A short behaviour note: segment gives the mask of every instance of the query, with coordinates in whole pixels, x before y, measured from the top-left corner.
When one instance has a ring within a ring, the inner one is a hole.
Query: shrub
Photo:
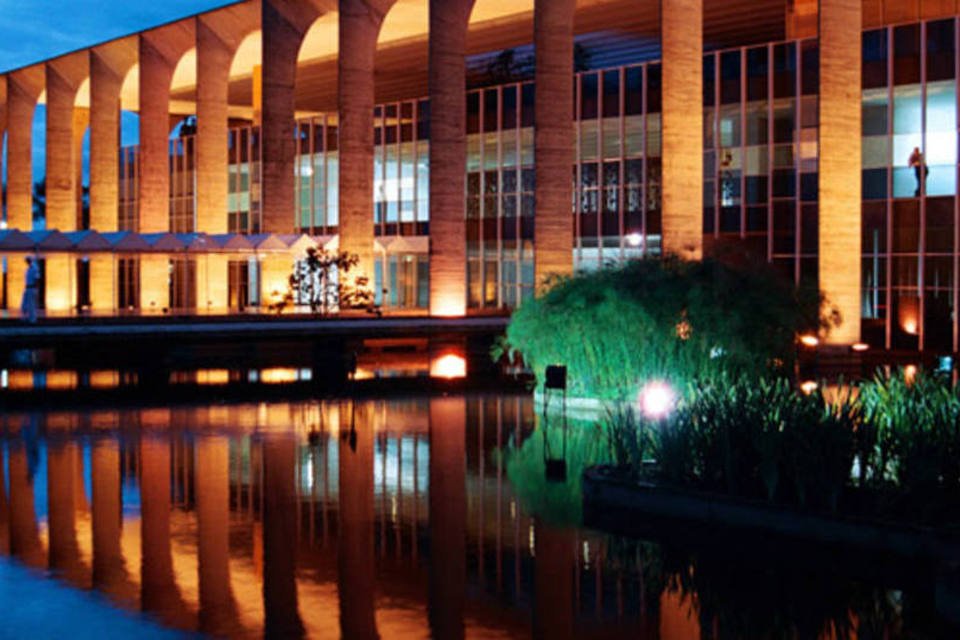
[[[539,377],[548,364],[566,364],[570,391],[574,395],[612,399],[632,398],[641,382],[653,378],[667,379],[677,388],[726,373],[761,375],[774,368],[790,366],[795,354],[795,336],[799,332],[828,327],[830,323],[820,316],[821,300],[819,293],[792,288],[766,267],[738,268],[711,259],[689,263],[675,258],[639,260],[559,280],[542,296],[527,302],[515,312],[506,333],[506,348],[519,353]]]

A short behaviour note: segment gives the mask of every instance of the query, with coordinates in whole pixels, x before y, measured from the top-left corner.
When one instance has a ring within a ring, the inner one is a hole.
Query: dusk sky
[[[0,72],[27,65],[64,53],[219,6],[231,3],[226,0],[0,0]]]

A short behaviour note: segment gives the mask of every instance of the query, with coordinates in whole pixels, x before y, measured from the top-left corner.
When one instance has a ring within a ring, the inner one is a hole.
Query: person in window
[[[36,259],[32,257],[28,256],[25,260],[27,267],[24,278],[24,288],[21,305],[21,317],[27,322],[33,324],[37,322],[37,313],[40,277],[40,270]]]
[[[924,157],[919,147],[915,147],[912,152],[909,159],[909,166],[913,168],[915,173],[916,183],[915,197],[919,197],[923,191],[925,180],[929,173],[929,168],[926,166]]]

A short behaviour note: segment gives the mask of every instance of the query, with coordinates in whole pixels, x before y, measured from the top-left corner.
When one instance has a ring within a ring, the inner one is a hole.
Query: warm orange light
[[[851,346],[852,350],[856,352],[864,352],[869,349],[869,345],[865,343],[856,343]]]
[[[692,332],[692,327],[687,320],[681,320],[676,327],[676,334],[679,339],[684,341],[688,340],[691,336]]]
[[[818,389],[818,383],[812,380],[808,380],[801,383],[800,388],[802,392],[806,395],[810,395]]]
[[[812,334],[805,334],[800,337],[800,342],[805,346],[813,348],[819,346],[819,341],[818,337]]]
[[[198,385],[208,385],[215,386],[229,384],[230,372],[224,369],[201,369],[196,372],[196,381]]]
[[[96,389],[107,389],[119,387],[119,382],[120,376],[118,371],[104,370],[106,371],[94,371],[90,373],[89,380],[90,387]]]
[[[436,300],[432,302],[430,312],[431,316],[436,317],[463,317],[466,313],[466,305],[464,300],[461,300],[459,295],[446,294],[448,295],[439,295]]]
[[[299,378],[299,373],[297,369],[291,368],[269,368],[261,371],[259,378],[261,383],[268,384],[284,384],[296,382]]]
[[[898,322],[902,330],[909,335],[917,335],[919,327],[919,308],[920,302],[918,297],[903,297],[898,302]]]
[[[903,371],[905,380],[908,384],[912,384],[915,381],[918,371],[917,365],[910,364],[905,366]]]
[[[447,353],[431,361],[430,376],[434,378],[443,378],[448,379],[465,378],[467,367],[465,358],[459,355],[451,353]]]

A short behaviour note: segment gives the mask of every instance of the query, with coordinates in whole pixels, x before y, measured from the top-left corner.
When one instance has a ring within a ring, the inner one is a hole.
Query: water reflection
[[[539,428],[528,396],[450,396],[403,400],[370,400],[4,415],[0,455],[0,551],[73,586],[98,590],[120,607],[141,611],[168,627],[218,636],[404,637],[637,637],[641,638],[876,637],[943,632],[933,607],[933,574],[920,566],[890,574],[830,559],[808,562],[790,549],[766,553],[716,545],[710,532],[654,533],[646,542],[581,530],[567,516],[577,499],[579,468],[604,452],[595,432],[569,433],[568,478],[563,484],[544,480],[545,447],[561,447]]]

